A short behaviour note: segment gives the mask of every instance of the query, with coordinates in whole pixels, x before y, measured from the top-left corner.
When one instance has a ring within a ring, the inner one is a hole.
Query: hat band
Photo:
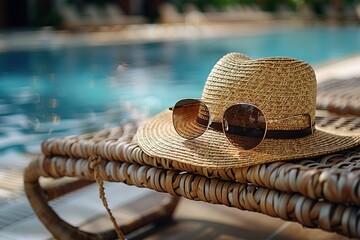
[[[312,126],[304,129],[296,130],[267,130],[266,133],[265,138],[272,139],[292,139],[305,137],[312,134],[314,131],[315,133],[315,124]],[[217,131],[223,132],[223,124],[219,122],[212,122],[209,127]],[[202,125],[207,126],[208,124],[208,120],[205,120],[199,117],[198,116],[197,121],[197,122]],[[242,130],[242,127],[232,126],[232,128],[239,128],[239,132],[241,127]]]

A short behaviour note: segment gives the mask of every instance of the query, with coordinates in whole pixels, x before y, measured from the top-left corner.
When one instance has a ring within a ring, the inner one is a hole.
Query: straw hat
[[[268,130],[294,130],[305,129],[309,127],[309,117],[301,117],[279,122],[270,121],[277,119],[300,114],[310,114],[312,123],[315,122],[316,95],[317,89],[315,73],[312,67],[306,62],[291,58],[279,57],[252,59],[240,53],[230,53],[221,58],[213,68],[208,77],[202,95],[201,100],[207,104],[214,122],[222,122],[222,118],[225,108],[237,103],[251,103],[262,110],[268,120]],[[305,137],[290,139],[279,139],[265,138],[263,142],[255,148],[250,150],[242,150],[229,143],[224,133],[210,128],[201,136],[191,140],[184,139],[176,133],[172,121],[172,111],[166,110],[143,123],[138,130],[136,137],[138,144],[145,153],[153,157],[165,158],[184,165],[189,165],[193,167],[226,168],[243,167],[262,163],[311,157],[327,154],[352,147],[360,144],[360,136],[350,135],[340,135],[334,132],[327,132],[319,127],[311,134]]]

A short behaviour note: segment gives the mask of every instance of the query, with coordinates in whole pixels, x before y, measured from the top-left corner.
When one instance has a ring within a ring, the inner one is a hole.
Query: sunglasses
[[[213,122],[208,106],[200,100],[196,99],[182,99],[173,106],[168,109],[173,111],[172,115],[173,125],[177,133],[182,137],[186,139],[194,139],[201,136],[208,128],[218,131],[222,131],[225,135],[230,143],[239,148],[245,150],[253,149],[259,145],[265,138],[280,139],[291,139],[304,137],[313,134],[315,129],[315,123],[312,123],[310,114],[300,114],[272,120],[267,120],[263,112],[257,107],[248,103],[240,103],[230,106],[224,112],[222,122]],[[309,123],[309,127],[304,129],[296,130],[267,130],[267,124],[270,123],[283,121],[298,117],[306,117]]]

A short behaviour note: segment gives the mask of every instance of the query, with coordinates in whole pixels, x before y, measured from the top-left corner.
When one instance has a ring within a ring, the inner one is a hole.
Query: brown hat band
[[[272,139],[292,139],[305,137],[314,133],[315,131],[315,124],[312,126],[304,129],[296,130],[267,130],[266,133],[265,138]],[[209,127],[213,129],[221,132],[223,131],[223,127],[222,123],[218,122],[212,122]],[[208,122],[208,121],[198,117],[197,122],[202,125],[207,126]],[[229,126],[236,131],[237,128],[241,128],[238,126],[231,125],[233,126]],[[261,136],[253,136],[256,137],[263,137]]]

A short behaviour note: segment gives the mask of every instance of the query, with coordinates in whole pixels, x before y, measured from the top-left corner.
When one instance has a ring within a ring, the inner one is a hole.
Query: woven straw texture
[[[304,159],[295,161],[271,163],[240,168],[214,169],[204,168],[160,158],[152,158],[145,154],[133,140],[137,125],[131,124],[86,135],[50,139],[43,142],[42,148],[43,154],[30,165],[25,172],[25,189],[32,205],[39,217],[55,236],[64,236],[69,239],[86,239],[91,237],[63,222],[54,224],[57,219],[45,200],[38,200],[39,196],[45,195],[39,189],[37,178],[41,176],[56,178],[67,176],[76,177],[87,180],[94,180],[94,170],[90,160],[94,155],[100,160],[96,167],[100,177],[105,181],[122,182],[140,187],[144,187],[198,201],[203,201],[215,204],[222,204],[240,209],[258,212],[286,220],[299,222],[305,226],[337,232],[352,237],[360,237],[359,211],[360,201],[360,147],[313,159]],[[325,128],[356,132],[360,132],[360,120],[356,118],[323,118],[317,120],[318,124]],[[110,234],[97,235],[92,239],[109,238]],[[173,200],[171,207],[165,209],[171,213],[177,202]],[[53,227],[58,225],[62,228],[54,230]],[[134,229],[134,227],[122,228],[125,233],[124,229]]]
[[[350,114],[360,116],[360,77],[344,80],[339,80],[335,79],[326,81],[321,83],[318,87],[317,108],[320,109],[325,109],[331,112],[338,114]]]
[[[299,114],[310,114],[313,120],[315,115],[316,87],[316,81],[314,71],[310,65],[300,60],[289,58],[267,58],[251,60],[245,58],[244,55],[237,53],[233,53],[223,56],[215,65],[209,75],[205,84],[201,98],[209,108],[215,122],[221,122],[224,109],[236,103],[249,103],[254,105],[261,109],[269,121],[268,130],[286,130],[303,129],[309,127],[308,118],[300,118],[282,122],[271,122],[271,120]]]
[[[297,59],[277,57],[273,58],[251,59],[239,53],[230,53],[221,58],[212,69],[205,84],[201,99],[208,107],[214,122],[222,122],[222,116],[226,108],[237,103],[249,103],[259,107],[266,117],[268,130],[302,130],[310,127],[308,117],[297,117],[282,121],[275,121],[278,119],[301,114],[310,114],[312,124],[315,120],[316,98],[317,89],[314,71],[310,65]],[[277,161],[284,160],[318,156],[346,149],[360,144],[360,136],[349,133],[354,136],[345,136],[341,133],[328,132],[318,127],[315,133],[302,138],[286,139],[275,139],[265,138],[263,142],[255,148],[250,150],[242,150],[230,144],[223,132],[208,128],[204,134],[197,138],[188,140],[178,135],[173,126],[172,117],[172,111],[167,110],[143,123],[140,127],[137,134],[137,142],[143,151],[150,156],[170,159],[181,164],[186,164],[214,169],[237,168]]]

